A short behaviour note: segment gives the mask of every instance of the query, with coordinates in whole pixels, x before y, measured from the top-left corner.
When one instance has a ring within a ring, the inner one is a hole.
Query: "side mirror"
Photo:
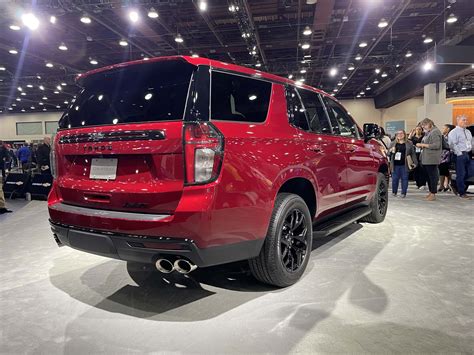
[[[364,139],[365,141],[366,142],[373,138],[375,138],[379,135],[380,129],[379,131],[379,127],[377,124],[369,123],[365,123],[363,126]]]

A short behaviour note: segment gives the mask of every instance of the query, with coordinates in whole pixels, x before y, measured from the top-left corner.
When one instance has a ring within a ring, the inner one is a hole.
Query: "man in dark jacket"
[[[29,147],[28,148],[28,143],[25,142],[21,148],[17,151],[18,156],[19,164],[22,168],[23,172],[24,172],[30,168],[30,161],[32,153]]]
[[[41,173],[44,174],[51,174],[50,163],[50,153],[51,149],[50,145],[51,141],[50,137],[44,137],[43,142],[38,148],[36,152],[36,155],[37,163],[40,168]]]
[[[8,151],[4,144],[3,145],[3,141],[0,140],[0,168],[2,177],[5,178],[5,164],[9,157]]]

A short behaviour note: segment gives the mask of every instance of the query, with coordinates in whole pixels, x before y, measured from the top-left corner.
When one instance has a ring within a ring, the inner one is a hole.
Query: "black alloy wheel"
[[[305,214],[300,210],[296,208],[289,211],[283,223],[280,235],[280,248],[279,253],[282,264],[288,272],[296,272],[303,264],[308,251],[308,228],[306,227]]]

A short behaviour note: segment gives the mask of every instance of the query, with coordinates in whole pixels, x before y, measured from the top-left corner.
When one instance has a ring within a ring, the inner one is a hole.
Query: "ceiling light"
[[[302,78],[298,79],[298,81],[303,82],[305,82],[305,78]]]
[[[69,102],[68,101],[64,101],[64,104],[68,104]]]
[[[140,16],[139,15],[138,11],[134,10],[131,10],[128,14],[128,16],[131,22],[133,23],[137,23],[138,21]]]
[[[90,59],[90,61],[89,61],[91,65],[97,65],[98,63],[98,61],[94,59]]]
[[[145,61],[149,60],[149,58],[147,57],[143,57],[144,62]]]
[[[457,90],[455,89],[451,92],[453,93],[457,93]]]
[[[44,65],[49,68],[53,68],[54,66],[52,63],[48,62]]]
[[[159,15],[157,11],[153,8],[151,8],[148,13],[148,17],[154,19],[159,17]]]
[[[19,98],[15,98],[17,99],[15,100],[20,102],[21,100],[21,98],[17,97]]]
[[[55,24],[56,22],[56,17],[54,16],[50,16],[50,23]]]
[[[60,85],[63,86],[67,86],[67,83],[63,82],[62,81]]]
[[[10,111],[14,109],[11,107],[7,109],[10,110]]]
[[[33,85],[31,84],[27,84],[28,89],[29,88],[33,88]]]
[[[124,40],[120,40],[119,43],[119,45],[124,47],[127,46],[128,46],[128,42]]]
[[[18,54],[18,51],[15,49],[10,49],[9,52],[11,54],[16,54],[14,55]]]
[[[365,93],[366,92],[362,91],[358,94],[363,95],[365,95]]]
[[[54,91],[54,94],[59,94],[59,91]]]
[[[48,100],[48,99],[45,95],[44,97],[43,95],[42,100]]]
[[[329,75],[332,77],[336,76],[338,72],[337,68],[334,67],[329,70]]]
[[[433,64],[429,61],[426,61],[423,65],[423,69],[426,71],[428,71],[432,69],[433,68]]]
[[[454,23],[458,20],[456,16],[454,14],[450,14],[446,21],[448,23]]]
[[[306,43],[302,44],[301,48],[304,49],[309,49],[310,48],[310,44],[309,43]]]
[[[150,100],[152,98],[153,94],[149,93],[148,93],[144,96],[145,100],[149,101],[147,100]]]
[[[46,107],[45,109],[44,107],[42,111],[47,111]]]
[[[235,12],[239,10],[239,7],[235,5],[231,4],[233,5],[228,6],[230,7],[228,8],[230,12]]]
[[[367,86],[365,90],[367,91],[371,90],[371,87]]]
[[[367,46],[368,45],[367,42],[361,42],[359,45],[360,48],[363,48]]]
[[[387,20],[386,20],[382,18],[378,24],[379,29],[380,28],[383,28],[388,26],[388,24]]]
[[[6,71],[6,68],[2,66],[0,66],[0,71]]]
[[[208,5],[206,0],[200,0],[198,4],[198,6],[201,12],[202,11],[206,11],[207,9],[207,5]]]
[[[36,76],[37,79],[41,80],[41,76],[39,75]]]
[[[338,90],[336,87],[334,90],[333,88],[333,92],[336,92],[334,93],[338,92]]]
[[[303,32],[303,35],[307,36],[311,35],[312,31],[310,27],[308,26],[306,26]]]
[[[399,68],[400,66],[400,64],[396,64],[396,66],[394,67]]]
[[[411,51],[407,51],[407,54],[406,52],[405,57],[409,58],[410,57],[413,55]]]
[[[355,58],[355,60],[359,61],[360,59],[361,61],[362,57],[360,54],[357,54]]]
[[[256,55],[257,54],[256,50],[253,50],[249,53],[252,55]]]
[[[344,74],[342,77],[342,80],[346,80],[347,78],[346,74],[345,76]]]
[[[32,13],[22,14],[22,20],[23,24],[31,30],[34,31],[39,27],[39,21],[37,17],[33,14]]]
[[[22,28],[19,26],[14,24],[9,26],[10,29],[16,31],[18,31]]]
[[[300,70],[301,75],[302,74],[305,74],[307,72],[306,69],[304,69]]]
[[[58,86],[57,84],[56,89],[60,91],[62,90],[62,87],[59,85]]]
[[[290,73],[288,76],[289,79],[292,79],[293,77],[292,73],[291,75]]]
[[[19,95],[26,96],[26,93],[25,92],[21,92],[21,94]]]
[[[16,107],[17,106],[16,103],[12,103],[11,106]]]
[[[243,34],[242,32],[242,37],[245,38],[249,38],[250,37],[250,33],[246,32],[244,32]]]
[[[261,67],[261,63],[258,63],[254,66],[258,67]]]
[[[382,75],[380,76],[384,78],[388,76],[388,74],[384,72],[385,73],[380,74]]]
[[[309,55],[304,55],[303,58],[311,58],[311,54],[307,54]]]
[[[61,107],[58,105],[55,107],[58,109]]]
[[[355,68],[356,67],[352,64],[349,64],[348,69],[349,71],[353,71]]]
[[[85,24],[89,24],[91,23],[91,19],[88,16],[84,15],[80,18],[80,21]]]
[[[37,103],[41,106],[43,106],[45,104],[42,102]]]
[[[58,48],[60,50],[64,51],[68,50],[67,46],[63,43],[61,43]]]
[[[253,94],[251,95],[247,98],[251,101],[255,101],[253,100],[257,99],[257,95]]]
[[[22,87],[18,87],[17,90],[21,92],[22,91],[23,91]]]
[[[433,42],[433,39],[430,37],[426,37],[423,41],[423,43],[427,44]]]
[[[461,90],[466,90],[467,89],[466,85],[463,84],[461,88]]]
[[[337,85],[337,86],[341,86],[344,84],[342,82],[338,82]]]
[[[33,110],[36,108],[33,106],[29,107]]]
[[[25,109],[21,109],[21,112],[25,112]]]
[[[373,81],[373,84],[378,84],[379,82],[377,79]]]
[[[178,43],[183,43],[184,41],[183,37],[179,34],[175,37],[175,41]]]
[[[375,70],[376,75],[377,74],[379,74],[381,70],[377,68]]]
[[[474,69],[474,64],[471,64],[471,68]]]

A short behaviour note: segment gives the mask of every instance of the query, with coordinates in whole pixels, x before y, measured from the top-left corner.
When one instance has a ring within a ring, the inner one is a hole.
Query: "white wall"
[[[419,107],[424,105],[423,97],[417,97],[405,101],[386,109],[381,109],[382,115],[382,122],[385,127],[385,123],[389,121],[395,121],[406,120],[406,130],[409,131],[415,127],[418,122],[417,116]]]
[[[381,126],[382,122],[382,115],[381,111],[375,108],[373,99],[362,99],[358,100],[340,100],[341,104],[345,107],[361,128],[364,123],[375,123]]]
[[[35,140],[40,140],[46,135],[45,130],[45,121],[58,121],[62,113],[58,112],[53,113],[35,113],[13,114],[0,114],[0,140],[24,140],[28,141]],[[30,135],[17,135],[16,128],[16,122],[42,122],[43,133],[39,135],[28,136]]]

